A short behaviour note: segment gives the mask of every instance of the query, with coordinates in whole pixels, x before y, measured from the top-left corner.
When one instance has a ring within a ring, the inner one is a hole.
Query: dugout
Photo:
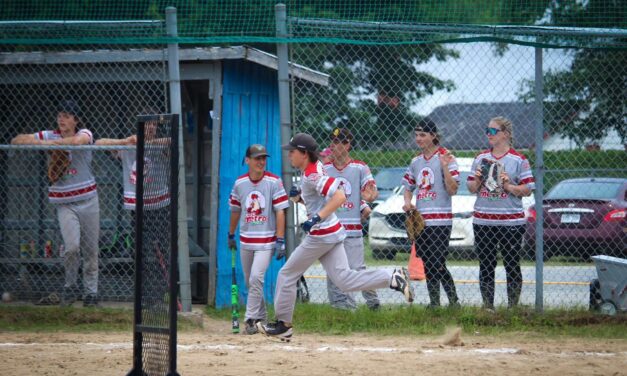
[[[277,57],[250,47],[179,48],[185,169],[192,296],[194,302],[224,306],[230,303],[230,255],[225,244],[229,219],[228,198],[234,179],[245,172],[242,160],[247,144],[265,143],[271,155],[267,168],[277,174],[281,172],[280,129],[277,83]],[[54,120],[54,105],[60,97],[70,95],[80,101],[87,122],[95,137],[125,137],[134,124],[134,115],[147,106],[164,113],[168,107],[166,52],[156,47],[154,49],[21,52],[0,53],[0,110],[7,115],[0,119],[0,142],[6,146],[15,134],[49,128]],[[61,244],[55,214],[46,198],[45,153],[31,153],[16,157],[13,151],[1,150],[0,167],[3,172],[0,181],[0,263],[5,277],[0,281],[5,291],[24,290],[24,281],[11,277],[13,272],[23,274],[22,263],[27,263],[29,274],[38,278],[28,283],[31,293],[27,298],[35,298],[58,288],[61,283],[60,259],[42,259],[42,250],[47,240]],[[103,300],[130,300],[132,296],[132,265],[125,234],[131,229],[128,215],[123,211],[120,199],[121,183],[118,173],[120,166],[104,152],[95,152],[93,166],[98,186],[101,205],[101,268],[100,289]],[[292,79],[305,81],[314,85],[328,85],[328,75],[294,64],[289,67]],[[279,264],[274,260],[267,275],[266,298],[271,302]],[[34,243],[39,256],[25,261],[19,258],[19,246],[25,242]],[[240,289],[245,291],[243,277],[238,265]]]

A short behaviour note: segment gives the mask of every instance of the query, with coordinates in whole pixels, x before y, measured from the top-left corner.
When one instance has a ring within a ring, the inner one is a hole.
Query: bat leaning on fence
[[[239,318],[238,287],[236,277],[236,249],[231,247],[232,275],[231,295],[232,317],[232,333],[239,333]]]

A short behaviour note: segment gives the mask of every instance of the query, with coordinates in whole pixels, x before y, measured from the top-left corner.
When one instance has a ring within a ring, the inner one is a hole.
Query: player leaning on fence
[[[92,150],[71,150],[67,155],[69,162],[63,170],[55,172],[49,171],[51,182],[49,189],[49,201],[56,206],[59,224],[65,250],[63,261],[65,272],[65,280],[61,300],[62,305],[71,305],[77,298],[77,281],[81,254],[83,258],[83,283],[85,294],[83,301],[85,306],[94,306],[98,304],[98,274],[99,204],[96,183],[91,170]],[[93,145],[93,135],[88,129],[82,128],[79,105],[73,100],[65,100],[60,104],[57,114],[57,129],[39,131],[33,134],[21,134],[12,139],[12,144],[61,145]],[[51,166],[52,171],[57,167]]]
[[[288,155],[292,166],[301,170],[302,176],[299,189],[290,189],[290,196],[299,197],[306,207],[308,219],[301,225],[306,234],[304,239],[291,255],[280,271],[277,280],[275,299],[275,309],[276,321],[265,325],[257,323],[258,330],[267,335],[288,338],[292,336],[292,320],[296,295],[296,285],[301,276],[316,260],[320,261],[329,278],[343,291],[369,290],[388,287],[401,292],[409,302],[413,301],[407,270],[403,269],[395,270],[372,269],[356,271],[349,268],[343,241],[347,234],[334,212],[345,202],[346,198],[338,180],[326,174],[321,163],[318,159],[318,144],[309,134],[298,133],[282,148],[289,151]]]
[[[230,195],[229,203],[231,211],[228,239],[229,248],[234,249],[236,245],[235,240],[235,231],[239,223],[240,233],[240,259],[248,291],[248,297],[246,311],[246,334],[253,334],[257,333],[256,323],[267,320],[266,305],[264,301],[263,286],[266,271],[270,263],[274,251],[277,260],[285,257],[285,243],[284,239],[285,221],[285,210],[290,205],[280,177],[266,171],[267,160],[269,156],[265,147],[259,144],[253,144],[246,149],[245,162],[248,166],[248,172],[236,180]]]
[[[456,194],[459,182],[459,174],[457,162],[452,154],[439,144],[440,137],[435,123],[429,119],[422,119],[415,128],[415,140],[422,153],[413,158],[401,181],[405,188],[403,211],[408,211],[417,208],[421,213],[425,221],[425,228],[419,235],[415,242],[417,256],[422,257],[425,266],[426,284],[430,301],[430,307],[436,307],[440,305],[440,283],[446,292],[450,306],[459,306],[458,298],[452,276],[446,265],[446,259],[452,224],[452,195]],[[415,191],[416,205],[411,202]]]
[[[473,227],[475,239],[475,247],[480,263],[480,288],[484,308],[492,310],[494,306],[495,282],[495,269],[497,262],[497,250],[500,248],[507,277],[507,288],[508,306],[512,307],[518,304],[522,287],[522,276],[520,264],[520,247],[525,228],[525,218],[521,198],[530,195],[535,186],[529,162],[526,157],[513,149],[513,126],[510,120],[502,117],[497,117],[490,120],[485,130],[490,149],[482,152],[473,160],[472,169],[475,173],[469,176],[467,183],[470,192],[477,193],[473,217]]]
[[[348,128],[335,128],[331,133],[331,150],[333,158],[332,162],[324,164],[324,170],[330,176],[338,180],[346,196],[346,201],[337,209],[336,214],[346,233],[344,244],[349,266],[352,270],[361,270],[366,268],[364,258],[364,244],[362,230],[362,211],[369,211],[367,204],[362,205],[362,201],[371,202],[377,198],[378,194],[374,179],[367,164],[361,161],[352,159],[350,153],[353,136]],[[331,280],[327,278],[327,287],[330,304],[335,308],[352,310],[356,308],[356,303],[352,295],[341,291]],[[362,294],[368,307],[373,310],[379,309],[380,304],[376,291],[364,290]]]

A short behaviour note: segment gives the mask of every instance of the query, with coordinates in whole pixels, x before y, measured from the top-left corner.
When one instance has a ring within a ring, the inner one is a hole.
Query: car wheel
[[[396,251],[390,250],[389,250],[372,249],[372,255],[375,260],[382,260],[386,259],[388,260],[392,260],[394,259],[396,255]]]

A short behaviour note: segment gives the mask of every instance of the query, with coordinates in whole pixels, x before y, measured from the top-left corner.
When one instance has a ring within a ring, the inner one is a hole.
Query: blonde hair
[[[510,136],[510,146],[513,147],[514,142],[514,138],[513,123],[508,119],[504,117],[500,116],[499,117],[495,117],[489,120],[492,122],[496,123],[499,127],[501,131],[509,132]]]

